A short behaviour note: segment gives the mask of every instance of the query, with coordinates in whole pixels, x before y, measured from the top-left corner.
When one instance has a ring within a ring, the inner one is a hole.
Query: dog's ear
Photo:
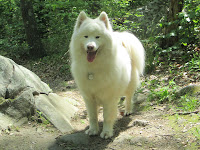
[[[100,20],[103,21],[107,29],[112,31],[112,27],[109,21],[107,14],[105,12],[101,12],[100,16],[99,17]]]
[[[81,11],[77,19],[76,26],[75,27],[76,29],[80,28],[80,27],[83,22],[83,21],[87,19],[87,16],[85,12],[83,11]]]

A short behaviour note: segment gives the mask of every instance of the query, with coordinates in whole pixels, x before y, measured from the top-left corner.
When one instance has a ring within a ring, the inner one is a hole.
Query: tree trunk
[[[45,56],[46,54],[45,50],[41,41],[39,31],[38,33],[37,25],[33,9],[32,1],[30,0],[20,0],[20,4],[22,16],[24,24],[26,35],[27,42],[30,47],[30,49],[29,53],[32,58],[40,58]]]
[[[176,32],[179,26],[178,14],[182,11],[183,7],[183,0],[170,0],[169,6],[169,10],[167,18],[168,25],[166,26],[165,27],[164,33],[166,37],[163,42],[162,45],[163,48],[166,48],[172,46],[176,43],[177,43],[179,39],[178,37],[178,33]]]

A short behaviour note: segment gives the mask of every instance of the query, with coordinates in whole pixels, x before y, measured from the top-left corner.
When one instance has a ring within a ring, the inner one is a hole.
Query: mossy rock
[[[192,85],[190,85],[185,87],[181,89],[177,92],[177,96],[180,96],[178,97],[185,95],[198,95],[196,94],[200,93],[200,85],[194,84]]]

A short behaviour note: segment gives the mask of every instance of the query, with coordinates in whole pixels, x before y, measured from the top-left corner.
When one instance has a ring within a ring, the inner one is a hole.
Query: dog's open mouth
[[[97,49],[96,51],[87,51],[87,58],[88,62],[93,62],[96,56],[97,52]]]

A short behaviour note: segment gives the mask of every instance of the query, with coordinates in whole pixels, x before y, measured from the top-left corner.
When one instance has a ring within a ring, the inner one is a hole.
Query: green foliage
[[[199,47],[200,38],[199,34],[200,24],[199,17],[200,19],[200,2],[197,0],[183,0],[184,6],[183,10],[178,15],[178,20],[171,22],[166,22],[167,18],[169,6],[169,1],[167,0],[162,1],[156,0],[134,0],[136,1],[128,0],[105,0],[101,1],[95,0],[50,0],[52,1],[37,0],[33,1],[34,10],[38,27],[43,44],[48,56],[53,56],[57,53],[61,57],[68,49],[75,22],[80,11],[84,10],[91,17],[97,17],[101,11],[107,12],[113,25],[114,30],[121,30],[119,31],[129,30],[142,40],[144,46],[146,51],[146,72],[148,73],[154,71],[155,67],[163,62],[169,61],[168,62],[180,60],[184,60],[187,66],[196,70],[199,64],[198,60],[199,58],[199,52],[193,50]],[[2,0],[0,2],[0,33],[1,31],[0,40],[0,54],[11,58],[17,61],[23,59],[30,59],[29,49],[30,48],[27,43],[22,19],[20,9],[20,5],[19,1],[11,0],[12,1]],[[178,35],[179,42],[172,46],[163,48],[162,45],[162,40],[168,38],[172,38]],[[172,30],[167,36],[164,32],[165,27],[172,24],[179,24],[179,26],[176,30]]]
[[[160,80],[153,79],[148,82],[148,89],[150,90],[150,94],[148,96],[147,100],[156,102],[158,104],[169,103],[174,104],[178,107],[176,108],[183,111],[193,111],[199,107],[200,105],[199,99],[193,96],[187,95],[186,95],[179,97],[178,94],[178,89],[180,89],[181,88],[177,85],[176,84],[173,79],[168,82],[169,83],[163,82],[158,81]]]
[[[25,41],[24,43],[25,37],[25,32],[23,26],[22,17],[21,19],[20,9],[18,6],[18,4],[13,1],[1,0],[0,3],[0,20],[1,18],[0,27],[0,33],[1,31],[0,38],[0,54],[3,55],[8,56],[12,58],[17,59],[27,53],[28,46],[27,45]]]
[[[154,101],[153,100],[157,102],[158,104],[161,103],[167,102],[171,102],[175,99],[176,95],[176,91],[178,86],[176,86],[175,82],[172,80],[169,81],[167,86],[159,85],[158,82],[160,81],[153,79],[155,80],[151,80],[148,87],[149,87],[150,91],[150,93],[148,97],[149,102],[150,101]]]
[[[199,34],[200,22],[199,20],[200,16],[200,1],[198,0],[185,0],[184,3],[184,10],[180,13],[179,14],[180,25],[178,31],[179,36],[180,38],[179,43],[183,45],[183,46],[187,46],[191,44],[195,46],[196,45],[200,43],[198,43],[200,39],[198,35]]]
[[[198,140],[200,140],[200,128],[196,127],[193,131],[193,133]]]
[[[184,68],[187,69],[189,72],[198,71],[196,72],[200,71],[200,56],[197,52],[193,54],[193,57],[189,62],[185,63]]]
[[[157,35],[157,41],[163,49],[158,51],[158,55],[163,56],[164,60],[171,61],[181,59],[182,62],[186,62],[190,60],[195,52],[194,49],[199,46],[200,36],[199,37],[200,29],[200,23],[199,19],[200,15],[200,1],[198,0],[184,0],[183,3],[183,7],[182,11],[178,14],[173,14],[178,16],[176,20],[169,22],[168,23],[167,16],[164,16],[164,18],[160,23],[160,27],[164,30],[169,27],[173,25],[177,25],[178,23],[178,27],[176,29],[172,30],[167,34],[164,33],[166,32],[162,32]],[[172,39],[177,37],[178,41],[178,42],[173,45],[167,47],[161,42],[165,39]]]
[[[42,120],[41,121],[40,123],[44,124],[42,125],[46,125],[50,124],[50,123],[49,119],[44,116],[42,112],[38,111],[37,110],[38,119]]]
[[[177,102],[178,108],[179,109],[180,109],[184,111],[193,111],[199,106],[200,106],[199,100],[197,98],[185,95],[183,96],[181,96],[178,100],[178,104]]]

